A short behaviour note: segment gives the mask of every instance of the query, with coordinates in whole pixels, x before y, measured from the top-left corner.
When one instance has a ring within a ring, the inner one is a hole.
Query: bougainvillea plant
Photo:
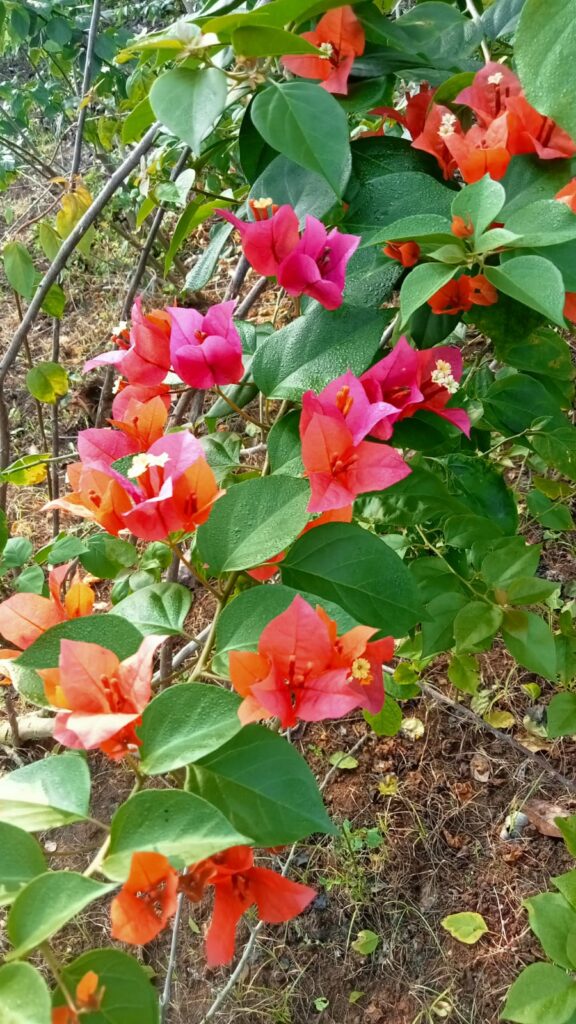
[[[41,708],[46,754],[0,777],[0,886],[9,950],[0,973],[0,1017],[21,1024],[126,1024],[125,1005],[139,1024],[168,1020],[172,964],[162,998],[133,951],[170,929],[175,950],[183,901],[207,903],[212,915],[197,954],[211,967],[232,963],[245,914],[271,927],[306,912],[317,894],[281,847],[338,830],[325,809],[317,780],[292,741],[294,729],[356,713],[380,736],[393,736],[428,664],[442,654],[450,683],[486,718],[500,695],[481,683],[478,658],[495,644],[549,687],[548,735],[576,734],[574,607],[555,581],[539,576],[540,538],[571,531],[576,455],[569,331],[576,320],[576,215],[575,0],[510,0],[407,3],[273,0],[265,5],[210,2],[174,23],[110,34],[95,2],[90,25],[57,3],[17,4],[2,2],[4,48],[26,41],[40,71],[48,52],[65,76],[45,97],[46,109],[59,106],[81,50],[84,90],[69,103],[81,145],[119,164],[93,199],[75,155],[71,174],[51,181],[56,193],[31,253],[16,235],[3,249],[4,269],[23,321],[0,359],[1,571],[16,591],[0,603],[2,681],[15,737],[32,705]],[[31,358],[25,382],[37,405],[46,451],[26,455],[11,436],[4,381],[16,371],[36,317],[66,317],[68,261],[90,259],[94,223],[128,178],[133,189],[121,200],[147,237],[110,345],[91,342],[91,356],[71,381],[54,348],[51,362]],[[539,897],[531,901],[532,922],[548,953],[560,931],[564,952],[520,975],[503,1017],[521,1024],[570,1024],[576,1013],[574,879],[560,876],[557,921],[540,926]],[[10,488],[45,483],[54,539],[36,551],[9,535]],[[58,870],[33,834],[89,821],[101,831],[99,846],[80,871]],[[104,946],[63,962],[58,932],[96,900],[107,910]],[[98,389],[99,405],[68,450],[59,442],[58,421],[81,373]],[[32,105],[43,102],[30,86],[10,110],[1,90],[0,128],[8,151],[25,163]],[[103,759],[116,762],[119,800],[105,821],[90,816],[90,799]],[[202,224],[210,233],[183,280],[181,257]],[[142,285],[148,258],[166,282],[151,299]],[[189,611],[202,594],[206,628],[190,632]],[[262,294],[275,294],[275,313],[255,316]],[[49,451],[41,411],[52,413],[54,447]],[[231,258],[235,269],[222,288],[222,261]],[[562,827],[572,845],[575,819]]]

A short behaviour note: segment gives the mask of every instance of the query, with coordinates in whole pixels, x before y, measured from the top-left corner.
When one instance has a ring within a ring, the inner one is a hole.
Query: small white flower
[[[169,460],[169,454],[165,452],[157,456],[146,453],[142,453],[135,456],[130,467],[127,471],[126,475],[130,478],[137,478],[144,474],[148,469],[154,466],[163,467]]]
[[[442,117],[440,127],[437,134],[441,137],[447,137],[453,135],[455,130],[454,126],[457,122],[457,117],[451,113],[445,113]]]
[[[436,368],[432,371],[431,378],[432,382],[446,389],[452,396],[459,388],[459,384],[452,375],[452,368],[448,362],[440,359],[436,363]]]
[[[332,56],[333,52],[333,45],[329,42],[324,42],[318,47],[321,53],[324,58],[328,59]]]
[[[491,85],[499,85],[502,81],[504,77],[502,72],[497,72],[487,78],[487,83]]]

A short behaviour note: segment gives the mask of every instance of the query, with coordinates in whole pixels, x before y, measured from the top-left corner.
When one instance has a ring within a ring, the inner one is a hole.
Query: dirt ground
[[[315,837],[298,846],[289,876],[314,886],[319,894],[309,910],[291,924],[263,929],[237,986],[211,1019],[222,1024],[342,1024],[431,1024],[444,1020],[461,1024],[496,1024],[507,988],[522,967],[540,956],[539,945],[528,929],[523,899],[549,886],[551,877],[574,866],[562,843],[529,824],[517,838],[503,838],[506,819],[532,798],[576,812],[576,767],[574,741],[547,742],[520,723],[534,719],[534,703],[521,687],[535,676],[514,671],[506,653],[497,648],[482,658],[483,687],[498,695],[498,708],[512,711],[516,724],[506,739],[463,717],[461,708],[424,697],[403,703],[404,716],[420,719],[424,730],[418,740],[403,734],[387,740],[370,735],[358,717],[299,730],[292,737],[321,782],[328,775],[324,800],[336,823],[345,827],[342,838]],[[106,346],[110,328],[116,323],[134,253],[121,243],[91,268],[80,265],[72,272],[74,307],[63,320],[62,361],[72,369],[72,393],[62,412],[63,451],[72,453],[76,432],[91,424],[98,393],[79,373],[83,359]],[[199,1024],[229,976],[229,970],[205,971],[201,933],[209,907],[187,906],[181,922],[169,1024]],[[101,831],[89,823],[40,836],[54,868],[84,869],[100,843]],[[108,941],[108,901],[102,901],[61,932],[53,944],[64,960]],[[92,816],[107,820],[132,786],[126,770],[98,755],[90,755],[94,797]],[[32,537],[38,545],[50,539],[50,520],[41,510],[47,495],[43,486],[10,491],[13,532]],[[10,398],[15,458],[33,451],[38,442],[34,405],[14,376]],[[446,915],[465,910],[481,912],[490,930],[474,947],[454,941],[439,924]],[[139,953],[162,987],[169,955],[170,930]],[[552,578],[575,579],[576,573],[568,552],[547,544],[543,571]],[[0,749],[1,771],[40,758],[50,745]],[[44,320],[30,338],[36,358],[46,358],[51,342],[49,321]],[[457,694],[446,682],[441,658],[422,680],[454,700]],[[359,932],[367,928],[379,938],[375,951],[367,956],[353,949]],[[356,748],[357,767],[331,771],[330,755]],[[17,324],[11,296],[2,294],[0,312],[7,332]],[[192,608],[191,628],[200,629],[206,620],[206,606],[201,601]],[[269,318],[276,302],[268,293],[256,316]],[[237,934],[239,951],[250,933],[245,923]],[[222,279],[206,299],[222,298]],[[543,685],[542,703],[551,695],[550,684]],[[152,281],[148,296],[162,301]],[[281,865],[286,852],[270,858]]]

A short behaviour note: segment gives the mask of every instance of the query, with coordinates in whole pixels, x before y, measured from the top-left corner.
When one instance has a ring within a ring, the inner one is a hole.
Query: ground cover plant
[[[214,1020],[432,1022],[576,1023],[575,585],[572,513],[576,472],[572,343],[576,309],[576,117],[573,104],[576,0],[407,0],[339,5],[331,0],[127,4],[0,2],[0,172],[5,340],[0,357],[0,628],[4,719],[0,724],[0,899],[3,916],[0,1016],[13,1024],[173,1024]]]

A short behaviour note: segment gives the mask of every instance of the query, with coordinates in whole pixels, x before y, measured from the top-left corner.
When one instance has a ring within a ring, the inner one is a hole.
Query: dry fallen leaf
[[[524,804],[523,810],[532,825],[543,835],[558,838],[562,838],[562,832],[555,823],[554,819],[560,817],[564,818],[570,816],[570,812],[556,804],[537,799],[532,799]]]
[[[490,779],[491,773],[491,767],[489,759],[482,753],[477,752],[472,757],[470,763],[470,773],[473,779],[479,782],[485,783]]]

